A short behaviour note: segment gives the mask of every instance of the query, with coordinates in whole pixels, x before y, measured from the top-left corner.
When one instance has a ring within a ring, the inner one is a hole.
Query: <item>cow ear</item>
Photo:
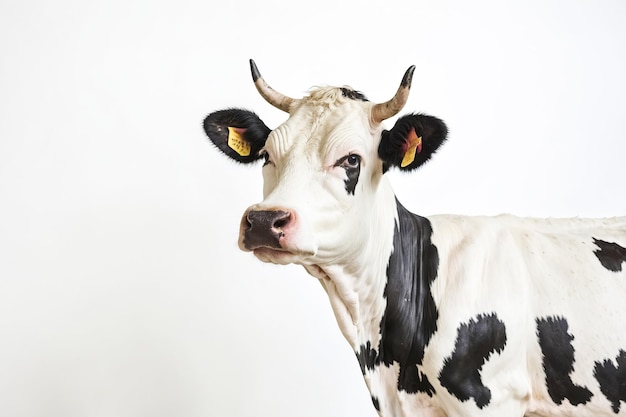
[[[231,158],[242,163],[251,163],[262,157],[259,152],[264,146],[268,136],[271,131],[256,114],[250,111],[241,109],[226,109],[209,114],[204,121],[204,129],[210,140],[216,145],[218,149]]]
[[[395,166],[402,170],[409,171],[416,169],[430,159],[431,155],[440,147],[447,137],[447,127],[443,121],[435,117],[422,114],[409,114],[399,118],[392,129],[383,131],[378,151],[380,158],[384,161],[385,170],[391,166]]]

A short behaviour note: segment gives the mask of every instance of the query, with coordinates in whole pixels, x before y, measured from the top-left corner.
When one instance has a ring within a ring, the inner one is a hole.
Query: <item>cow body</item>
[[[205,130],[213,142],[226,154],[243,163],[264,158],[264,200],[245,211],[240,228],[240,247],[266,262],[300,264],[323,284],[343,335],[353,348],[376,409],[381,416],[595,416],[626,415],[626,332],[622,321],[626,314],[626,219],[529,219],[506,215],[494,217],[435,216],[427,218],[412,214],[398,202],[384,173],[391,168],[411,170],[426,162],[445,139],[446,129],[442,121],[423,114],[401,117],[389,132],[380,124],[398,104],[397,99],[409,89],[411,72],[407,71],[395,98],[378,106],[369,102],[359,93],[346,87],[314,89],[305,99],[293,100],[268,88],[253,64],[253,78],[268,101],[289,113],[289,119],[272,132],[253,113],[234,109],[214,113],[205,119]]]
[[[623,316],[626,297],[626,272],[612,270],[602,264],[608,247],[599,241],[619,242],[626,247],[626,218],[598,220],[586,219],[526,219],[507,215],[492,217],[434,216],[428,219],[413,215],[397,203],[400,212],[386,238],[393,242],[388,262],[368,264],[368,271],[352,277],[331,269],[332,278],[319,270],[306,268],[325,284],[340,327],[354,348],[375,406],[383,416],[433,415],[564,416],[591,416],[624,414],[620,399],[626,401],[626,368],[619,368],[626,358]],[[353,283],[371,275],[373,281],[386,283],[376,294],[361,291],[376,286]],[[428,263],[436,264],[435,274],[416,266]],[[410,226],[413,217],[420,219],[423,227]],[[602,369],[608,369],[612,377],[602,377]],[[354,301],[342,294],[360,294]],[[336,282],[350,283],[353,287],[340,287]],[[371,329],[363,328],[363,323],[372,323]],[[607,396],[602,391],[617,393]]]

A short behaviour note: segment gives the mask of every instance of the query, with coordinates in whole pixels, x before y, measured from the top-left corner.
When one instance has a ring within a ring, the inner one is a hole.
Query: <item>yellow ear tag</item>
[[[251,147],[249,143],[243,139],[242,135],[246,129],[244,128],[240,128],[228,127],[229,132],[227,145],[241,156],[249,156],[251,152]]]
[[[418,137],[416,133],[414,128],[412,128],[407,138],[408,146],[401,163],[401,167],[405,167],[411,164],[415,160],[415,156],[421,152],[422,146],[422,137]]]

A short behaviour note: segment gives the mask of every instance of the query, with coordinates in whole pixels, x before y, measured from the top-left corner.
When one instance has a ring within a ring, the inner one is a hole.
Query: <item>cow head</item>
[[[368,101],[362,94],[347,87],[315,88],[303,99],[295,99],[282,95],[268,86],[251,59],[252,78],[260,94],[272,105],[288,113],[290,118],[272,131],[255,113],[241,109],[228,109],[215,112],[205,118],[204,128],[211,141],[228,157],[245,164],[263,160],[264,200],[246,209],[241,221],[239,245],[242,250],[251,251],[262,261],[284,264],[322,265],[341,264],[343,260],[357,257],[369,248],[375,248],[377,228],[385,228],[391,235],[395,213],[395,197],[383,174],[391,167],[410,172],[425,163],[445,140],[447,129],[442,120],[422,114],[410,114],[400,117],[391,130],[385,130],[382,121],[396,115],[406,103],[415,66],[407,70],[394,97],[387,102],[376,104]]]

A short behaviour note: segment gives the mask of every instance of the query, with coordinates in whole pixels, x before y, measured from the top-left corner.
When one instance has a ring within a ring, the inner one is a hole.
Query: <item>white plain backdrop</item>
[[[200,124],[208,112],[233,106],[256,110],[271,128],[285,120],[285,115],[263,101],[252,84],[247,59],[254,58],[269,85],[295,98],[314,85],[351,85],[376,102],[390,99],[408,65],[418,65],[406,110],[430,113],[445,119],[450,129],[449,142],[424,169],[409,175],[390,174],[400,200],[415,213],[513,214],[546,217],[596,217],[626,215],[624,156],[626,152],[626,3],[619,1],[337,1],[295,2],[291,0],[247,1],[1,1],[0,6],[0,415],[60,417],[277,416],[375,417],[355,356],[339,333],[322,287],[298,267],[265,265],[236,248],[239,219],[245,207],[261,199],[260,166],[240,167],[218,154],[205,137]]]

